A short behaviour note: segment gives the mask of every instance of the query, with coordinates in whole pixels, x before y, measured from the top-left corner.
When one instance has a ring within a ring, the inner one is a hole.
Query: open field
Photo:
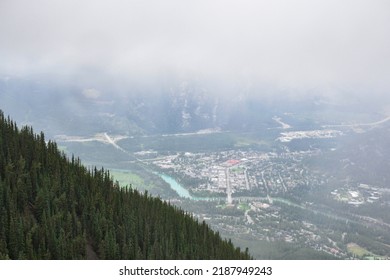
[[[141,188],[150,189],[150,186],[147,186],[142,178],[138,175],[129,171],[122,170],[116,169],[111,169],[110,172],[114,179],[114,181],[118,181],[120,186],[123,187],[127,186],[131,186],[138,189]]]
[[[382,257],[374,254],[371,252],[355,243],[349,243],[348,245],[347,243],[347,248],[348,252],[358,257],[358,258],[373,259],[382,259]]]

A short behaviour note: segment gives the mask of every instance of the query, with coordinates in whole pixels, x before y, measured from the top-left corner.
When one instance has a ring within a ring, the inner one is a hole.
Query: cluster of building
[[[301,131],[296,131],[282,132],[280,137],[277,140],[281,142],[289,142],[295,139],[314,138],[320,139],[323,138],[334,138],[343,134],[342,132],[338,130],[326,129],[325,130],[321,130]]]
[[[332,197],[338,201],[342,201],[346,203],[351,205],[358,206],[367,203],[373,203],[378,202],[382,195],[383,189],[378,187],[366,184],[360,184],[353,186],[348,184],[331,192]]]
[[[302,185],[317,185],[323,183],[327,180],[326,176],[310,173],[305,166],[304,160],[318,153],[317,150],[310,151],[274,153],[263,153],[256,151],[245,151],[235,150],[210,153],[180,153],[156,158],[152,160],[153,164],[162,169],[166,169],[201,183],[190,186],[194,192],[206,190],[211,193],[224,193],[228,196],[235,193],[242,195],[255,191],[264,195],[273,195],[287,192],[297,186]]]
[[[336,242],[324,234],[322,229],[319,229],[315,224],[305,221],[301,221],[295,220],[283,214],[283,210],[279,207],[267,201],[256,200],[247,203],[249,210],[245,211],[245,215],[226,215],[218,213],[198,214],[194,216],[201,220],[206,220],[214,228],[224,235],[231,236],[240,236],[252,240],[262,240],[270,242],[278,242],[280,241],[293,244],[300,244],[306,247],[311,248],[317,251],[324,252],[339,258],[348,258],[348,253],[344,248],[340,248],[337,242]],[[237,202],[233,207],[239,208]]]
[[[149,153],[145,154],[150,162],[160,169],[165,170],[171,174],[178,174],[181,178],[185,177],[187,181],[194,180],[195,184],[185,185],[195,192],[227,196],[225,207],[237,210],[243,203],[247,207],[237,215],[233,214],[217,213],[210,209],[194,213],[199,219],[208,221],[216,230],[228,236],[239,236],[252,240],[264,240],[274,242],[281,241],[294,244],[300,244],[318,251],[325,252],[339,258],[346,258],[351,257],[345,248],[340,248],[337,242],[331,239],[333,233],[326,234],[326,230],[311,223],[295,219],[284,211],[275,201],[283,201],[283,194],[289,193],[298,186],[315,187],[329,185],[329,176],[320,172],[315,172],[307,167],[308,161],[311,157],[320,155],[321,151],[316,149],[304,151],[292,152],[286,149],[278,153],[270,152],[232,150],[208,153],[179,153],[153,156]],[[334,190],[330,194],[334,199],[344,201],[349,204],[357,206],[364,203],[373,203],[380,200],[383,189],[371,185],[357,184],[353,187],[349,184]],[[309,211],[304,204],[298,205],[285,200],[283,203]]]

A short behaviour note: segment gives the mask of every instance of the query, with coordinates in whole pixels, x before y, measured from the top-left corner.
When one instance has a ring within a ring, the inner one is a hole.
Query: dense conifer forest
[[[108,170],[94,168],[90,170],[82,165],[78,158],[69,158],[59,150],[55,142],[46,141],[43,133],[35,134],[31,127],[18,128],[14,122],[0,111],[0,259],[246,259],[250,258],[248,251],[243,252],[229,241],[222,239],[219,234],[211,230],[207,224],[198,222],[190,215],[166,202],[135,190],[130,187],[122,188],[115,184]]]

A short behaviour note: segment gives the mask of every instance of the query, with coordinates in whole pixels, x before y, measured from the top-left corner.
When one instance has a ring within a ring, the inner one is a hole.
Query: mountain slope
[[[19,130],[14,122],[0,113],[0,258],[23,259],[85,259],[89,258],[112,259],[250,259],[248,252],[243,253],[229,241],[222,240],[218,233],[213,232],[206,224],[195,221],[191,216],[161,200],[128,188],[121,189],[113,182],[108,171],[103,170],[87,170],[76,158],[69,159],[57,149],[56,143],[50,141],[46,144],[44,134],[35,135],[30,127],[25,127]]]
[[[116,92],[108,88],[86,88],[76,85],[52,84],[48,82],[12,78],[5,80],[0,78],[0,98],[4,110],[20,123],[26,123],[42,130],[51,137],[58,134],[74,134],[82,132],[86,135],[107,131],[114,133],[130,135],[147,135],[194,132],[206,129],[239,130],[258,129],[259,124],[271,119],[274,114],[261,100],[247,96],[243,93],[218,94],[216,89],[189,82],[175,82],[170,86],[145,89],[134,88],[125,92]]]

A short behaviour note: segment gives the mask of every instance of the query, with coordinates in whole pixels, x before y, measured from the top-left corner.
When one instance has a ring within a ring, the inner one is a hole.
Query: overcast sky
[[[242,0],[233,1],[225,0],[136,0],[85,0],[0,0],[0,75],[5,76],[55,75],[59,77],[95,73],[113,78],[117,81],[136,80],[153,81],[169,76],[181,79],[206,79],[220,81],[243,81],[248,83],[273,85],[280,88],[290,88],[303,91],[315,88],[338,88],[370,92],[383,96],[390,95],[390,0]]]

